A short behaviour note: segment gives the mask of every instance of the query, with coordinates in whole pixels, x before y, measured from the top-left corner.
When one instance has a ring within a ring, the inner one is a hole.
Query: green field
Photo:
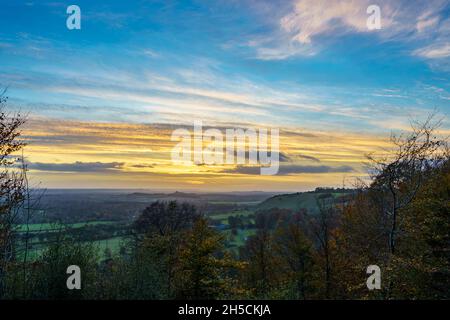
[[[268,210],[273,208],[286,209],[295,212],[303,208],[313,214],[318,212],[317,197],[331,196],[336,199],[346,193],[324,192],[310,192],[283,194],[271,197],[263,201],[225,201],[218,198],[208,202],[215,205],[230,205],[212,212],[207,217],[214,220],[212,224],[218,231],[224,235],[226,249],[237,254],[240,247],[244,246],[249,237],[255,235],[256,231],[254,215],[259,211]],[[89,220],[75,223],[35,223],[27,225],[23,224],[15,224],[15,231],[18,237],[17,247],[22,249],[18,255],[23,258],[23,252],[25,233],[29,230],[29,247],[27,260],[31,261],[39,258],[59,231],[65,232],[84,243],[91,243],[96,247],[97,256],[100,261],[105,260],[110,254],[114,256],[120,253],[120,247],[126,243],[129,221],[102,220],[98,221]],[[229,224],[229,217],[240,217],[241,219],[235,220],[237,229],[232,230]]]
[[[219,230],[225,235],[226,243],[227,248],[235,252],[243,245],[248,238],[256,233],[256,229],[254,229],[254,219],[249,217],[259,210],[268,210],[273,208],[286,209],[294,211],[304,208],[312,213],[318,212],[317,202],[317,198],[326,193],[310,192],[298,193],[279,195],[270,198],[249,209],[245,208],[231,210],[225,213],[210,214],[209,218],[220,222]],[[69,224],[55,223],[40,223],[25,225],[16,225],[16,233],[23,235],[28,229],[31,234],[29,256],[30,260],[36,259],[46,248],[46,236],[42,239],[41,235],[47,233],[51,233],[66,229],[78,229],[101,225],[112,225],[112,230],[124,223],[116,221],[88,221]],[[113,255],[118,254],[121,246],[125,241],[125,237],[116,233],[115,231],[107,231],[99,237],[96,229],[89,231],[94,233],[95,237],[91,240],[82,240],[93,244],[97,249],[97,254],[100,260],[106,259],[108,250]],[[228,220],[231,216],[235,217],[242,216],[243,229],[238,229],[234,231],[236,234],[230,229]],[[342,196],[342,193],[329,193],[335,198]],[[224,201],[215,201],[215,203],[229,203]],[[256,205],[255,201],[247,204]],[[99,238],[102,240],[94,240]]]
[[[126,238],[118,236],[120,237],[114,237],[107,239],[100,240],[94,241],[87,241],[88,243],[92,243],[97,249],[98,259],[102,260],[106,257],[105,253],[106,248],[110,250],[112,255],[119,253],[121,245]],[[33,244],[32,240],[29,245],[28,256],[28,261],[36,260],[44,252],[47,247],[45,244]],[[23,255],[20,256],[23,258]]]
[[[231,201],[210,201],[207,203],[214,204],[225,204],[240,205],[253,206],[258,204],[262,201],[243,201],[239,202]]]
[[[228,224],[228,217],[231,216],[240,216],[240,215],[245,217],[246,216],[253,214],[254,212],[250,210],[236,210],[238,211],[234,211],[226,213],[217,214],[213,214],[209,216],[210,218],[215,220],[219,220],[224,224]]]
[[[107,225],[115,224],[121,222],[109,221],[88,221],[70,224],[52,223],[40,223],[25,225],[26,224],[16,225],[16,232],[22,234],[28,231],[32,234],[29,241],[28,260],[36,260],[43,252],[47,246],[45,243],[40,242],[38,237],[36,234],[56,232],[60,230],[64,230],[65,228],[76,229],[84,228],[88,226]],[[113,236],[113,237],[106,239],[91,241],[86,241],[93,244],[98,248],[97,252],[100,260],[105,258],[105,250],[109,249],[113,255],[118,253],[120,249],[120,245],[124,239],[122,236]]]
[[[86,222],[82,222],[70,224],[52,223],[44,223],[28,224],[28,226],[25,224],[20,224],[15,226],[16,232],[27,232],[28,229],[30,232],[47,231],[54,231],[66,228],[80,228],[84,227],[88,225],[92,225],[111,224],[116,222],[110,221],[90,221]]]

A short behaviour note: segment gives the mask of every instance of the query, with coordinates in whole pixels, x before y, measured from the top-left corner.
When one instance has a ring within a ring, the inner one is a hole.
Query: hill
[[[315,190],[317,191],[305,192],[301,192],[289,194],[283,194],[274,196],[269,198],[257,205],[256,210],[266,210],[274,208],[285,209],[289,209],[293,211],[297,211],[301,209],[305,209],[311,213],[317,213],[319,209],[317,205],[317,198],[331,196],[335,199],[350,194],[351,190],[346,191],[348,192],[335,192],[327,190]]]

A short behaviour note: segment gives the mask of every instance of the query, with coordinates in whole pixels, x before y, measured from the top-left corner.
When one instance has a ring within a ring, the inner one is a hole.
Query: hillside
[[[314,191],[316,192],[300,192],[291,194],[287,194],[277,195],[269,198],[259,204],[256,208],[256,210],[266,210],[274,208],[285,209],[289,209],[293,211],[297,211],[301,209],[305,209],[311,213],[318,213],[317,198],[329,195],[333,196],[335,199],[344,196],[349,193],[343,192],[327,192],[329,191],[320,192]]]

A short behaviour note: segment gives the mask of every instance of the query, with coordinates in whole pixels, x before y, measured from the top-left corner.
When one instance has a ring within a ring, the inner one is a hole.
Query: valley
[[[52,243],[56,241],[61,234],[68,235],[75,241],[80,242],[92,243],[97,248],[98,260],[102,261],[120,253],[132,236],[132,226],[134,221],[147,206],[156,201],[170,201],[187,202],[195,205],[201,213],[207,217],[210,224],[224,235],[226,248],[236,254],[248,238],[256,233],[256,215],[261,212],[272,210],[282,210],[288,213],[293,213],[303,210],[312,214],[318,213],[317,199],[326,196],[331,196],[335,198],[348,194],[351,190],[325,189],[318,189],[314,191],[283,194],[264,192],[192,193],[176,192],[168,193],[120,190],[48,190],[39,194],[38,205],[31,211],[27,225],[24,213],[21,218],[21,222],[15,226],[15,234],[18,239],[18,245],[28,249],[28,259],[33,259],[37,257]]]

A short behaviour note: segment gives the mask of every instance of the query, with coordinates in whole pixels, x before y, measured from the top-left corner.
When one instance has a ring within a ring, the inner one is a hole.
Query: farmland
[[[98,260],[103,260],[118,253],[130,237],[131,227],[136,218],[144,208],[154,201],[176,201],[193,203],[209,220],[211,225],[224,235],[226,248],[236,253],[244,245],[246,240],[256,233],[255,217],[260,212],[275,209],[281,209],[287,212],[295,212],[303,208],[311,213],[317,213],[317,198],[325,194],[330,194],[328,191],[296,193],[277,195],[266,193],[251,192],[247,193],[200,194],[176,192],[171,194],[138,192],[129,193],[111,192],[94,192],[84,193],[76,191],[51,191],[42,199],[43,207],[38,210],[45,213],[32,216],[31,223],[27,224],[22,223],[15,226],[15,231],[19,247],[24,247],[28,242],[28,258],[32,260],[39,256],[61,233],[75,241],[94,244],[97,249]],[[339,197],[342,193],[330,193],[333,198]],[[77,208],[76,214],[66,208]]]

